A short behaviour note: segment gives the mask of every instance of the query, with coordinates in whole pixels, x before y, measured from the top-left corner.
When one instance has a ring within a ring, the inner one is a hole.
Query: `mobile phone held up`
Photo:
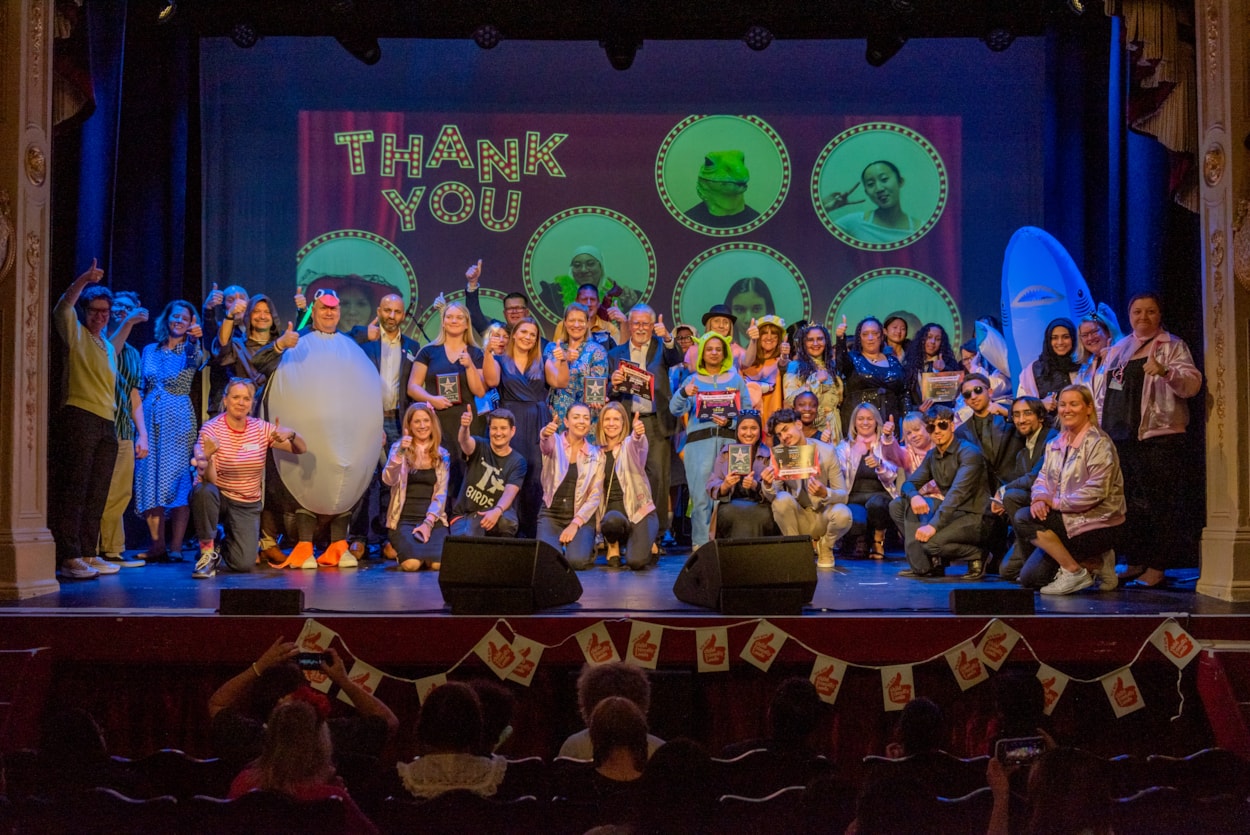
[[[997,742],[995,748],[995,757],[1004,765],[1026,765],[1032,763],[1045,749],[1045,741],[1043,737],[1037,736],[1027,737],[1002,739]]]
[[[300,669],[305,670],[320,670],[323,663],[328,664],[332,661],[329,653],[323,652],[301,652],[296,655],[296,662]]]

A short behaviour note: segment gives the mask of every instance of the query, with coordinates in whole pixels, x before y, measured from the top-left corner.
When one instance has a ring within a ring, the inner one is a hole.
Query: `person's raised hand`
[[[851,195],[862,186],[862,180],[859,180],[851,187],[843,191],[835,191],[828,194],[822,198],[822,204],[826,211],[833,212],[845,206],[857,204],[865,202],[863,198],[853,201],[849,199]]]
[[[753,489],[757,486],[758,482],[755,480],[753,471],[748,471],[746,474],[742,475],[741,483],[744,489],[749,490]]]
[[[271,438],[271,443],[284,443],[289,441],[293,438],[295,434],[294,430],[283,430],[280,425],[280,418],[275,417]]]
[[[294,658],[300,652],[297,643],[286,641],[283,637],[279,637],[261,656],[255,663],[257,669],[262,672],[266,669]]]
[[[698,390],[697,382],[692,378],[685,384],[684,391],[687,397],[694,396]]]
[[[304,311],[307,307],[307,300],[302,286],[297,286],[296,291],[293,297],[294,303],[298,311]]]
[[[194,320],[187,331],[187,336],[192,339],[201,339],[203,335],[203,329],[201,325],[198,321]]]
[[[618,386],[624,383],[625,379],[625,371],[618,365],[611,375],[610,380],[613,386]]]
[[[659,315],[653,327],[654,334],[662,340],[667,342],[668,336],[668,331],[663,321],[663,316]]]
[[[244,298],[237,298],[230,309],[229,314],[230,318],[238,319],[242,317],[246,311],[248,300]]]
[[[201,443],[201,448],[203,452],[205,459],[211,459],[218,450],[218,445],[215,440],[210,436],[205,436]]]
[[[608,308],[607,312],[609,320],[623,324],[628,320],[625,313],[621,311],[619,307],[614,305]]]
[[[845,336],[848,328],[847,316],[843,315],[840,322],[835,329],[835,335],[837,338],[841,338]]]
[[[635,412],[632,416],[632,429],[635,437],[642,438],[645,434],[645,426],[639,415]]]
[[[367,337],[369,341],[378,341],[381,336],[381,330],[379,324],[379,317],[376,316],[367,326]]]
[[[209,293],[206,299],[206,307],[210,309],[214,309],[223,304],[224,300],[224,294],[219,288],[217,283],[213,282]]]
[[[468,290],[473,291],[477,290],[481,278],[483,266],[483,260],[479,259],[475,264],[470,266],[466,271],[465,275],[468,285]]]
[[[567,354],[561,342],[556,340],[551,350],[551,358],[557,362],[567,362]]]
[[[789,341],[783,341],[780,346],[780,352],[779,363],[788,363],[791,352],[791,347]]]
[[[467,349],[463,349],[456,359],[456,362],[465,368],[473,367],[472,357]]]
[[[135,307],[128,315],[126,321],[128,323],[135,324],[149,321],[149,313],[147,309],[142,307]]]
[[[1155,349],[1148,355],[1143,370],[1148,375],[1161,377],[1166,375],[1168,370],[1163,363],[1163,345],[1157,345]]]
[[[299,340],[299,335],[295,330],[292,322],[288,321],[287,330],[276,340],[276,345],[285,351],[296,346]]]
[[[883,438],[888,439],[893,438],[895,431],[895,420],[893,415],[890,415],[882,427],[882,434]]]
[[[466,409],[460,419],[460,425],[463,427],[468,427],[472,424],[473,416],[471,410]]]
[[[760,332],[756,318],[752,318],[747,330],[748,339],[755,341],[759,339]]]
[[[400,438],[399,449],[402,451],[412,450],[414,441],[412,436],[406,434]]]

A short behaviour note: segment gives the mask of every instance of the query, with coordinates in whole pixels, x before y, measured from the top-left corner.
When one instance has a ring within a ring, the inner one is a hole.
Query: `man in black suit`
[[[1032,486],[1041,468],[1047,443],[1058,435],[1055,429],[1047,429],[1045,422],[1046,409],[1040,399],[1029,396],[1020,396],[1011,405],[1011,417],[1016,430],[1023,439],[1023,446],[1017,454],[1012,472],[1008,477],[1015,477],[1001,486],[991,500],[991,511],[998,517],[1010,521],[1018,510],[1030,504]],[[1032,549],[1016,541],[1004,556],[999,573],[1003,579],[1015,581]]]
[[[379,490],[379,516],[384,519],[390,498],[390,488],[380,482],[379,473],[391,446],[403,436],[402,419],[409,405],[408,382],[419,347],[418,343],[401,332],[405,312],[402,297],[390,293],[380,300],[375,320],[367,326],[356,326],[349,333],[378,369],[382,384],[382,408],[385,439],[377,470],[370,485],[353,514],[351,529],[351,550],[359,559],[364,553],[371,526],[371,500],[375,490]]]
[[[991,384],[987,377],[979,373],[971,373],[961,383],[961,397],[974,414],[956,429],[956,437],[975,446],[985,459],[986,488],[991,497],[1005,483],[1016,476],[1016,459],[1024,441],[1016,428],[1007,418],[1006,408],[991,399]],[[994,557],[1002,557],[1007,550],[1008,536],[1008,520],[987,512],[983,521],[983,536],[987,551]]]
[[[669,525],[668,493],[671,480],[671,438],[677,428],[677,419],[669,410],[671,394],[669,369],[683,362],[683,355],[660,317],[648,305],[638,304],[629,311],[627,320],[628,340],[607,353],[610,374],[608,397],[621,402],[629,410],[639,416],[644,426],[648,444],[646,471],[655,503],[659,527],[658,536],[662,538]],[[653,377],[653,398],[631,395],[614,388],[622,385],[625,378],[620,366],[623,361],[645,368]],[[691,489],[704,489],[702,485],[691,485]]]

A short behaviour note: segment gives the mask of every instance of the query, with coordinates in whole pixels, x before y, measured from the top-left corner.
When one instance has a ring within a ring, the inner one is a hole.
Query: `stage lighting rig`
[[[351,32],[335,35],[336,39],[345,50],[363,63],[371,66],[378,63],[381,57],[381,47],[376,37],[356,32]]]
[[[761,51],[767,48],[774,41],[774,34],[767,28],[757,24],[749,27],[743,37],[744,43],[751,49],[755,51]]]
[[[994,52],[1002,52],[1007,50],[1015,40],[1016,36],[1008,27],[999,25],[991,28],[982,36],[982,40],[989,49]]]
[[[600,41],[600,45],[604,50],[612,67],[619,71],[626,71],[632,66],[638,50],[642,48],[642,41],[633,37],[614,35]]]
[[[499,29],[495,26],[491,24],[484,24],[475,29],[472,36],[475,43],[482,49],[487,50],[495,48],[501,41],[503,37]]]
[[[907,42],[908,38],[897,32],[883,34],[874,34],[867,36],[866,45],[865,59],[870,66],[877,67],[882,66],[901,50]]]
[[[252,48],[259,41],[260,36],[255,26],[250,21],[238,21],[231,28],[231,38],[236,45],[241,48]]]
[[[158,13],[157,19],[158,23],[163,25],[171,22],[177,14],[178,8],[176,0],[169,0],[165,2]]]

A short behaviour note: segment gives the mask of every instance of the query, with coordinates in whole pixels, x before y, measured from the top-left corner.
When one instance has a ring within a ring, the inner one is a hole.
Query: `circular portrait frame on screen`
[[[755,116],[715,115],[692,115],[677,124],[664,139],[657,154],[655,176],[660,199],[671,215],[685,226],[702,234],[717,237],[739,235],[761,226],[778,211],[787,196],[792,177],[792,168],[788,152],[778,133],[767,123]]]
[[[746,332],[752,318],[772,314],[781,316],[788,325],[810,316],[811,298],[805,279],[792,261],[779,252],[765,245],[745,242],[720,244],[696,256],[684,269],[675,284],[672,305],[675,322],[693,325],[702,334],[702,317],[715,304],[727,304],[737,317],[734,342],[744,346],[748,343]]]
[[[352,229],[344,229],[324,234],[309,241],[297,253],[296,284],[310,300],[317,289],[332,288],[340,296],[342,329],[347,331],[355,324],[369,324],[383,296],[390,294],[400,294],[408,317],[416,312],[419,298],[417,277],[409,261],[402,251],[390,241],[374,233]]]
[[[432,303],[417,317],[408,319],[404,329],[407,334],[417,340],[423,345],[430,343],[438,336],[440,313]],[[479,287],[478,295],[483,314],[492,321],[504,322],[503,305],[506,293],[492,288]],[[464,302],[466,291],[462,288],[442,294],[446,302]]]
[[[889,122],[871,122],[858,125],[839,134],[822,150],[813,169],[810,187],[814,209],[824,226],[838,239],[855,248],[870,251],[890,251],[914,243],[930,231],[941,217],[947,201],[949,182],[945,166],[936,149],[928,140],[912,129]],[[877,223],[883,212],[899,218],[900,225]]]
[[[829,306],[824,323],[832,333],[844,314],[847,318],[848,332],[853,332],[858,322],[866,316],[873,316],[883,321],[892,312],[902,310],[917,318],[922,324],[932,322],[943,326],[950,336],[952,345],[958,346],[962,341],[961,317],[956,303],[945,287],[928,275],[907,268],[884,268],[866,272],[854,278],[838,292]]]
[[[560,212],[543,222],[532,235],[526,247],[523,260],[523,281],[533,309],[552,323],[561,321],[566,305],[575,300],[577,286],[586,283],[597,283],[603,296],[605,280],[621,287],[622,291],[613,303],[624,311],[636,304],[648,300],[655,286],[657,274],[657,263],[654,248],[639,225],[621,213],[599,206],[579,206]]]

